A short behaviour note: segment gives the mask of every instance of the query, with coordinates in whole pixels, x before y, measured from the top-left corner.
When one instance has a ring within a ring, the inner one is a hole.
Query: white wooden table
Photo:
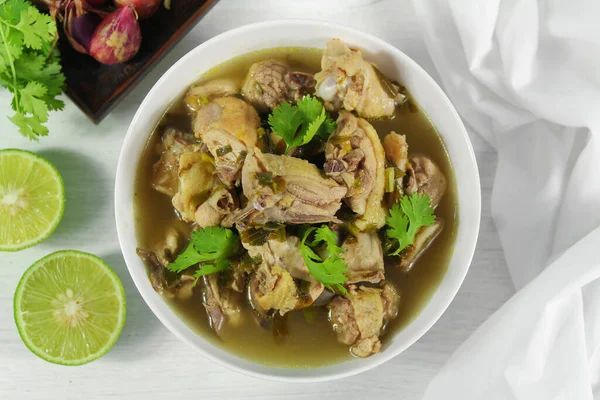
[[[118,246],[113,211],[113,185],[119,150],[129,123],[143,97],[165,70],[184,54],[201,42],[231,28],[268,19],[291,18],[321,19],[348,25],[380,37],[405,52],[437,79],[436,73],[424,45],[411,3],[406,0],[381,0],[366,7],[341,9],[327,8],[328,0],[322,0],[319,7],[303,6],[302,0],[221,0],[206,16],[99,126],[94,126],[69,100],[64,111],[53,115],[49,123],[50,135],[36,144],[23,139],[4,116],[10,114],[8,93],[0,90],[0,148],[14,147],[36,151],[51,160],[61,172],[66,185],[67,203],[64,218],[54,235],[42,244],[18,253],[0,253],[0,399],[75,399],[128,398],[136,399],[175,398],[179,399],[276,398],[313,399],[318,396],[334,399],[372,398],[420,399],[429,381],[457,347],[494,311],[515,292],[508,275],[498,237],[490,215],[490,197],[496,160],[495,152],[477,136],[472,137],[481,175],[483,209],[479,242],[470,271],[459,293],[444,315],[426,335],[404,353],[380,367],[358,376],[333,382],[307,385],[267,382],[240,375],[204,359],[173,336],[150,311],[138,293],[128,273]],[[44,362],[29,352],[20,340],[13,321],[13,293],[24,270],[37,259],[58,249],[77,249],[93,253],[105,259],[119,275],[125,287],[128,305],[127,323],[121,337],[111,352],[100,360],[81,367],[61,367]]]

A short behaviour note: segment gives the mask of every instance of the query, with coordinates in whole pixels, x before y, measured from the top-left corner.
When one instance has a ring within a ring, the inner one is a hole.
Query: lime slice
[[[0,150],[0,251],[15,251],[30,247],[44,240],[56,229],[63,215],[65,202],[65,195],[63,181],[57,169],[49,162],[36,154],[26,151],[14,149]]]
[[[115,343],[123,328],[126,314],[126,302],[123,287],[118,277],[101,259],[93,255],[77,251],[67,250],[53,253],[39,260],[27,269],[19,283],[14,296],[14,313],[16,325],[23,342],[34,354],[49,362],[66,365],[81,365],[92,361],[107,353]]]

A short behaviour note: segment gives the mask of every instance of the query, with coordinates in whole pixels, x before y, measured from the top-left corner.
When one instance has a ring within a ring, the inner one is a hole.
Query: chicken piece
[[[214,172],[214,167],[211,162],[206,159],[207,155],[200,152],[188,152],[181,155],[179,161],[178,176],[179,174],[179,188],[172,201],[173,206],[179,211],[183,220],[192,222],[195,221],[196,209],[209,198],[212,188],[215,183]]]
[[[148,275],[154,290],[158,293],[170,299],[176,298],[182,301],[188,300],[192,296],[195,279],[193,276],[184,274],[177,276],[167,270],[166,266],[168,263],[161,261],[154,251],[150,251],[137,248],[136,252],[141,259],[145,262],[148,270]]]
[[[196,280],[192,275],[182,274],[177,282],[169,286],[165,292],[162,294],[171,299],[176,298],[181,301],[189,300],[192,296]]]
[[[405,179],[405,193],[410,195],[416,192],[428,195],[433,208],[437,207],[446,190],[447,182],[445,177],[439,168],[429,157],[423,156],[413,156],[409,159],[410,167],[407,171],[407,175]]]
[[[247,152],[257,144],[257,130],[260,124],[260,119],[255,109],[244,101],[234,97],[215,98],[207,105],[199,109],[193,123],[195,135],[204,142],[215,159],[217,173],[222,182],[229,185],[238,179],[240,170]]]
[[[378,338],[380,332],[383,325],[383,302],[382,302],[379,289],[362,287],[361,288],[351,285],[346,297],[337,296],[329,303],[330,315],[330,319],[339,342],[351,346],[350,350],[352,354],[358,357],[367,357],[380,351],[381,344]]]
[[[322,57],[321,66],[322,70],[315,75],[316,83],[316,95],[322,98],[325,102],[325,107],[330,111],[337,111],[343,109],[347,111],[356,111],[358,115],[364,118],[379,118],[392,116],[396,105],[401,96],[398,91],[398,87],[390,82],[375,66],[363,59],[360,50],[350,49],[341,39],[332,39],[327,42],[326,49]]]
[[[226,273],[226,280],[225,287],[240,293],[245,291],[248,278],[257,268],[261,264],[262,260],[261,258],[253,258],[247,252],[241,259],[231,260],[232,267]]]
[[[175,260],[176,256],[183,248],[185,244],[183,238],[185,235],[174,227],[169,227],[166,231],[165,237],[151,244],[148,249],[141,249],[139,247],[136,251],[138,255],[146,263],[149,278],[154,289],[158,293],[162,293],[172,283],[173,279],[166,267],[167,265]]]
[[[315,282],[314,278],[308,269],[303,259],[300,249],[300,241],[298,237],[294,236],[287,236],[285,240],[267,239],[265,243],[259,246],[254,246],[243,241],[246,234],[242,233],[242,245],[247,249],[250,256],[254,258],[258,257],[269,265],[280,265],[294,278],[310,282]]]
[[[385,223],[385,210],[382,205],[384,190],[385,158],[383,148],[375,130],[367,121],[361,118],[356,118],[352,113],[342,112],[339,116],[336,129],[328,140],[325,149],[326,161],[324,168],[326,174],[340,184],[345,185],[348,189],[344,200],[359,217],[354,223],[360,230],[381,228]]]
[[[220,78],[201,83],[190,88],[184,98],[184,102],[189,111],[196,112],[215,98],[231,96],[240,93],[240,85],[231,79],[224,78]]]
[[[408,160],[408,145],[404,135],[400,135],[392,131],[383,138],[383,146],[387,160],[388,160],[398,169],[404,173],[406,173],[407,167],[411,167]]]
[[[281,266],[277,264],[270,265],[266,262],[263,262],[249,281],[248,286],[250,303],[258,314],[262,316],[270,316],[273,312],[277,312],[281,315],[293,310],[308,307],[317,299],[322,292],[324,288],[322,284],[317,282],[313,283],[308,282],[304,285],[299,287],[292,276]]]
[[[295,224],[337,221],[335,214],[341,206],[341,200],[346,193],[346,188],[339,186],[334,180],[323,178],[317,167],[304,160],[283,155],[263,154],[257,147],[246,156],[242,172],[242,184],[243,192],[248,200],[247,206],[223,221],[224,226],[231,226],[234,222],[245,221],[252,225],[263,225],[269,222],[282,222]]]
[[[160,155],[160,159],[153,165],[152,169],[153,173],[151,182],[154,189],[171,197],[174,196],[178,189],[178,172],[179,158],[182,153],[193,151],[199,147],[193,135],[184,133],[172,127],[165,128],[165,130],[157,147],[157,151]]]
[[[240,326],[243,321],[243,315],[241,311],[242,294],[219,286],[219,274],[211,274],[203,276],[202,281],[202,290],[203,304],[209,317],[210,325],[217,334],[220,334],[223,327],[227,323],[233,326]]]
[[[364,233],[360,232],[355,236],[349,236],[341,246],[344,251],[343,256],[348,267],[345,272],[348,279],[346,283],[367,282],[376,283],[384,279],[384,267],[383,252],[380,239],[375,232]]]
[[[433,225],[421,227],[417,232],[415,236],[414,243],[405,249],[401,254],[399,266],[402,270],[408,272],[412,267],[414,263],[418,258],[428,247],[442,230],[444,225],[444,221],[437,217]]]
[[[255,228],[248,228],[241,233],[242,244],[248,251],[250,257],[261,260],[261,264],[249,283],[249,297],[254,308],[261,316],[268,316],[274,309],[282,315],[289,311],[310,306],[324,292],[324,285],[314,279],[304,262],[300,250],[300,240],[294,236],[289,236],[284,240],[268,238],[261,244],[257,241],[265,234],[259,230],[250,231]]]
[[[358,287],[354,285],[349,286],[347,296],[335,296],[328,306],[330,311],[330,320],[338,339],[342,343],[350,346],[351,353],[355,356],[364,358],[381,351],[381,343],[379,339],[385,323],[397,314],[399,298],[395,289],[386,283],[382,289],[367,287]]]
[[[259,112],[267,112],[272,110],[277,107],[280,103],[288,101],[293,102],[298,100],[315,86],[315,81],[312,74],[297,72],[292,72],[288,64],[279,60],[274,59],[257,62],[251,66],[244,82],[242,89],[242,93],[246,100],[250,102]]]
[[[161,262],[155,252],[137,248],[136,251],[137,255],[143,260],[146,265],[149,278],[153,288],[156,292],[160,294],[167,287],[166,274],[167,271],[164,264]]]
[[[382,289],[381,296],[383,303],[384,321],[388,322],[393,319],[397,316],[399,310],[400,300],[400,296],[398,292],[394,286],[390,282],[385,282]]]
[[[224,218],[233,212],[237,208],[237,204],[231,193],[226,188],[218,188],[211,193],[207,200],[198,206],[194,214],[194,221],[202,228],[210,226],[219,226]]]

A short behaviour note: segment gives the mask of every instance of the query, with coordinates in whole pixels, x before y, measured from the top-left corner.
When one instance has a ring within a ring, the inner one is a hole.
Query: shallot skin
[[[119,8],[125,7],[129,5],[133,6],[140,20],[146,19],[150,17],[157,11],[161,4],[163,0],[114,0],[115,5]]]
[[[86,13],[81,16],[73,18],[69,32],[74,40],[76,40],[88,53],[90,48],[91,39],[96,28],[101,23],[102,19],[99,15],[91,13]]]
[[[98,26],[94,32],[91,40],[89,54],[101,63],[109,65],[123,63],[133,58],[139,50],[141,42],[141,32],[133,6],[128,6],[117,10],[107,16]]]

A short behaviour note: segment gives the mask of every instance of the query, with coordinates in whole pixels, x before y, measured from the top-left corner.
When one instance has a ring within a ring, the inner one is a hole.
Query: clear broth
[[[262,364],[280,367],[297,368],[310,368],[338,363],[352,357],[347,346],[338,342],[329,322],[326,308],[313,308],[309,319],[302,310],[290,312],[287,317],[289,336],[283,340],[276,340],[271,331],[260,327],[254,320],[253,310],[246,304],[243,309],[245,323],[237,328],[226,325],[220,338],[212,331],[198,290],[193,297],[186,302],[167,300],[175,312],[184,319],[191,328],[216,345],[240,357]],[[386,279],[394,283],[401,294],[401,305],[397,318],[390,322],[382,339],[383,351],[387,350],[385,336],[392,335],[412,321],[427,303],[443,277],[452,254],[457,226],[457,210],[456,189],[451,164],[442,140],[426,115],[409,95],[411,106],[399,107],[393,119],[370,121],[381,137],[391,130],[406,135],[410,154],[424,153],[435,161],[447,178],[449,183],[447,191],[436,210],[436,215],[444,219],[446,226],[429,248],[417,261],[409,273],[402,273],[393,265],[386,265]],[[139,248],[151,248],[165,237],[167,229],[174,227],[181,232],[191,232],[190,225],[178,219],[168,197],[154,190],[151,185],[152,165],[158,160],[153,150],[164,127],[174,126],[187,131],[191,131],[191,121],[180,101],[176,101],[166,112],[149,139],[138,166],[135,188],[135,222]],[[253,52],[230,60],[212,69],[203,76],[201,81],[224,77],[237,79],[241,83],[252,63],[269,58],[285,59],[295,70],[315,73],[320,70],[321,49],[283,47]]]

